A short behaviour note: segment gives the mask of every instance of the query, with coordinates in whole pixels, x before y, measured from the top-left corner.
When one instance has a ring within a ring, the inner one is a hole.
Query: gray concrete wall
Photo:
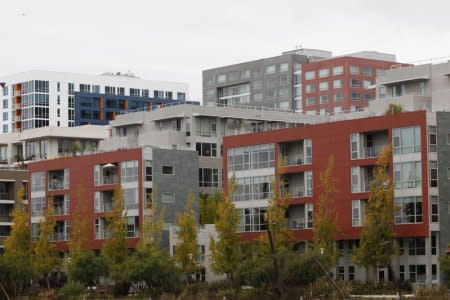
[[[159,208],[165,207],[165,220],[169,222],[171,221],[176,223],[178,213],[182,213],[185,209],[185,204],[190,192],[193,192],[195,199],[193,209],[198,213],[198,160],[197,153],[193,151],[167,150],[154,148],[153,151],[153,190],[156,202]],[[162,193],[174,193],[175,197],[174,203],[167,204],[161,202]],[[165,226],[165,230],[163,230],[162,247],[169,248],[169,228]],[[173,166],[174,170],[174,175],[162,175],[162,166],[167,165]]]

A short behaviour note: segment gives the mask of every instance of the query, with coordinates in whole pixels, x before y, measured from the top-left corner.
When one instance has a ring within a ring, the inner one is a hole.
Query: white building
[[[132,74],[110,73],[105,73],[101,75],[93,75],[47,71],[33,70],[2,77],[0,77],[0,97],[2,101],[0,108],[1,115],[0,122],[0,132],[6,133],[17,132],[34,128],[49,126],[71,127],[75,126],[75,92],[152,98],[180,100],[185,100],[188,95],[188,87],[187,83],[181,83],[147,80],[140,79]]]

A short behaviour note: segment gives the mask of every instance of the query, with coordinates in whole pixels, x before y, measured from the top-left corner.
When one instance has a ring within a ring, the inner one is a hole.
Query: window
[[[364,94],[364,100],[369,101],[374,99],[374,95],[373,94],[369,94],[368,93]]]
[[[250,78],[250,70],[244,70],[242,71],[241,72],[241,77],[242,79],[246,79]]]
[[[272,186],[273,176],[256,176],[252,177],[240,177],[236,179],[236,191],[233,195],[233,201],[263,200],[272,197]]]
[[[399,277],[401,280],[405,280],[405,270],[404,265],[400,265],[399,268]]]
[[[152,160],[145,160],[144,165],[145,163],[145,181],[152,181]]]
[[[378,90],[378,95],[379,99],[385,99],[386,97],[386,87],[384,86],[380,86]]]
[[[279,68],[280,72],[284,72],[288,71],[289,67],[288,63],[284,63],[280,64]]]
[[[429,174],[430,180],[430,187],[437,187],[438,185],[438,170],[437,161],[429,161],[430,175]]]
[[[372,68],[367,66],[363,68],[363,75],[368,76],[372,76]]]
[[[239,222],[238,226],[237,231],[241,232],[245,232],[260,231],[266,230],[266,224],[264,220],[264,216],[266,212],[266,208],[247,208],[238,210],[239,214]]]
[[[140,95],[140,89],[132,88],[129,89],[129,94],[130,96],[134,96],[139,97]]]
[[[138,216],[129,216],[131,217],[127,217],[127,237],[132,238],[138,237],[139,235],[139,223]]]
[[[392,97],[397,97],[404,96],[406,93],[405,85],[393,85],[392,88]]]
[[[136,188],[133,188],[129,189],[123,189],[123,205],[124,209],[128,210],[133,209],[138,209],[138,202],[139,204],[138,195],[138,189]]]
[[[415,188],[419,187],[421,184],[421,174],[422,176],[421,168],[421,164],[420,160],[415,162],[394,163],[394,185],[396,189]]]
[[[123,87],[119,87],[117,88],[118,94],[119,95],[124,96],[125,94],[125,88]]]
[[[60,105],[61,103],[60,99],[60,95],[57,95],[57,105]]]
[[[112,94],[112,95],[116,94],[116,88],[114,87],[109,86],[105,86],[105,94]]]
[[[172,100],[173,98],[173,92],[170,91],[166,91],[165,94],[165,99]]]
[[[46,201],[45,197],[32,197],[31,200],[31,216],[33,217],[38,216],[42,216],[42,212],[45,210],[46,206]]]
[[[432,255],[436,255],[437,253],[437,239],[436,234],[433,234],[432,232],[431,239],[431,253]]]
[[[130,182],[134,182],[138,181],[138,163],[137,159],[132,161],[123,161],[121,164],[121,182],[123,183]]]
[[[345,268],[344,266],[340,266],[338,267],[337,278],[338,278],[342,280],[345,280]]]
[[[320,95],[320,104],[324,104],[328,103],[328,95]]]
[[[428,129],[429,148],[429,152],[436,152],[437,150],[437,131],[436,126],[429,126]]]
[[[304,173],[305,177],[305,188],[306,186],[305,192],[305,196],[312,196],[313,194],[313,176],[312,171],[307,171]]]
[[[315,78],[315,71],[309,71],[305,72],[305,80],[311,80]]]
[[[420,126],[415,126],[413,127],[397,128],[393,129],[393,144],[394,154],[404,154],[416,152],[421,152],[421,139]]]
[[[197,153],[199,156],[210,157],[216,157],[217,155],[217,144],[213,143],[196,143],[196,149]]]
[[[161,195],[161,202],[166,204],[175,203],[175,194],[172,192],[163,192]]]
[[[199,186],[202,187],[217,187],[219,186],[218,179],[219,178],[218,173],[218,169],[212,168],[199,168]]]
[[[340,106],[335,106],[334,108],[334,112],[335,114],[340,113],[344,112],[343,111],[342,107]]]
[[[352,133],[350,137],[351,149],[351,159],[358,159],[359,155],[359,134],[357,133]]]
[[[45,191],[45,172],[35,172],[31,174],[31,192],[34,192]]]
[[[288,101],[283,101],[279,103],[279,109],[285,111],[289,110],[289,108],[290,102]]]
[[[197,136],[210,137],[215,137],[217,133],[216,124],[216,119],[212,118],[198,118],[197,116],[196,121],[196,130]]]
[[[360,227],[363,225],[365,213],[365,210],[367,202],[366,200],[352,200],[352,227]]]
[[[283,88],[279,90],[278,93],[280,97],[287,96],[289,94],[289,90],[287,88]]]
[[[363,82],[363,86],[365,89],[369,89],[372,85],[373,86],[374,83],[373,82],[368,80],[364,80]]]
[[[352,167],[351,170],[351,177],[352,193],[357,193],[361,192],[361,187],[359,182],[360,178],[360,167]]]
[[[361,94],[357,92],[352,92],[351,95],[351,99],[354,100],[360,100],[361,98]]]
[[[321,82],[319,85],[319,90],[322,91],[328,90],[329,86],[328,82]]]
[[[333,97],[334,101],[335,102],[339,102],[343,101],[344,97],[343,93],[334,93]]]
[[[218,75],[217,78],[217,83],[222,83],[226,82],[226,74],[220,74],[222,75]]]
[[[90,85],[88,84],[80,84],[79,87],[81,93],[90,93]]]
[[[262,145],[258,145],[247,147],[232,148],[228,150],[228,171],[231,172],[243,170],[255,169],[266,168],[270,168],[274,167],[274,144],[264,144]]]
[[[310,139],[305,139],[304,142],[304,146],[305,160],[304,158],[305,164],[311,164],[312,162],[312,140]]]
[[[344,87],[343,86],[343,80],[341,79],[336,79],[338,80],[333,80],[333,88],[335,89]]]
[[[270,66],[266,66],[265,73],[268,74],[274,74],[276,71],[275,65],[268,65]]]
[[[355,279],[355,267],[353,266],[348,266],[348,280],[351,281]]]
[[[320,69],[319,72],[319,77],[323,78],[324,77],[328,77],[329,75],[329,70],[328,68],[326,69]]]
[[[377,68],[376,70],[376,74],[377,78],[379,76],[384,76],[385,74],[385,70],[380,68]]]
[[[434,195],[430,196],[431,200],[431,222],[434,223],[438,223],[439,221],[439,200],[438,196],[432,196]]]
[[[306,228],[311,229],[313,228],[313,219],[314,215],[313,210],[314,212],[313,204],[311,203],[307,203],[305,204],[306,216]]]
[[[333,67],[333,75],[338,75],[343,74],[343,66],[337,66]]]
[[[351,79],[351,87],[354,88],[360,88],[361,85],[361,81],[358,79]]]
[[[165,175],[172,175],[174,174],[174,170],[173,166],[164,165],[166,166],[162,166],[162,174]]]
[[[311,93],[315,92],[315,84],[306,84],[305,87],[305,92],[307,93]]]
[[[423,216],[422,207],[422,197],[418,196],[419,197],[396,197],[394,201],[395,203],[395,224],[407,224],[422,223]]]
[[[359,66],[357,66],[351,65],[350,68],[350,73],[353,74],[358,74],[360,73],[360,69]]]
[[[57,117],[60,117],[60,109],[58,107],[57,112]]]
[[[316,98],[314,97],[307,97],[306,100],[306,105],[314,105],[316,102]]]
[[[408,239],[408,254],[412,256],[420,255],[424,255],[426,254],[425,243],[425,238],[423,237],[419,238],[412,238]]]

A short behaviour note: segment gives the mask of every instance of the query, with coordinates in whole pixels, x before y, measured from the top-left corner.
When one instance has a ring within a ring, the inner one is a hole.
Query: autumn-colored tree
[[[178,229],[177,236],[178,243],[175,247],[175,259],[180,266],[183,273],[187,276],[189,281],[192,274],[196,272],[198,269],[197,261],[199,256],[197,234],[197,223],[196,214],[192,207],[194,202],[195,196],[191,191],[186,202],[184,213],[178,215],[177,220]]]
[[[394,209],[393,204],[393,198],[394,194],[392,181],[387,172],[389,163],[392,156],[391,146],[386,146],[380,153],[377,159],[377,163],[373,172],[374,178],[370,185],[370,193],[366,208],[366,212],[361,234],[360,245],[355,251],[354,260],[358,265],[367,269],[372,268],[375,273],[377,267],[389,267],[391,257],[397,253],[397,249],[394,237],[393,226]]]
[[[144,248],[151,248],[158,251],[162,237],[162,230],[164,222],[165,208],[160,209],[155,200],[153,202],[154,192],[149,195],[150,199],[147,199],[147,203],[144,210],[144,214],[142,224],[142,229],[140,232],[140,239],[138,245],[138,249],[144,250]]]
[[[207,195],[203,194],[199,196],[199,212],[200,216],[199,218],[201,224],[214,224],[218,217],[218,208],[220,203],[223,199],[223,193],[218,191],[211,195],[207,194]]]
[[[5,240],[4,247],[4,262],[10,272],[10,280],[13,284],[16,296],[20,294],[23,288],[25,282],[29,281],[33,277],[32,258],[32,249],[30,235],[29,220],[29,216],[23,205],[23,199],[24,191],[22,187],[17,194],[17,202],[11,215],[13,223],[9,237]]]
[[[214,273],[219,274],[225,274],[228,279],[232,279],[234,271],[239,263],[239,238],[236,232],[239,221],[239,215],[231,199],[236,189],[236,184],[235,179],[233,176],[228,184],[228,188],[218,208],[218,217],[215,222],[215,228],[217,232],[217,241],[210,237],[211,267]]]
[[[327,168],[320,175],[321,186],[323,190],[321,194],[319,195],[317,203],[317,208],[315,216],[313,234],[314,250],[318,253],[324,253],[327,257],[331,258],[330,263],[336,263],[339,256],[339,254],[334,246],[334,237],[339,231],[339,230],[336,224],[335,204],[333,198],[336,190],[335,187],[335,179],[333,175],[335,160],[334,156],[332,154],[328,160]]]
[[[76,199],[77,204],[74,208],[72,212],[70,241],[68,243],[69,252],[69,256],[73,259],[76,255],[83,251],[88,249],[88,235],[85,233],[89,232],[89,222],[87,216],[89,212],[88,200],[85,196],[83,188],[80,184],[77,188]]]
[[[113,209],[108,213],[106,218],[108,225],[108,231],[109,235],[103,246],[102,251],[103,256],[105,257],[108,263],[109,273],[111,278],[117,280],[122,280],[124,273],[123,273],[128,256],[127,227],[127,216],[124,211],[123,198],[123,192],[121,186],[117,185],[114,190],[114,200]]]
[[[37,276],[42,276],[46,279],[47,287],[50,290],[50,278],[49,276],[51,272],[61,261],[56,246],[52,240],[55,232],[56,220],[54,215],[55,213],[52,197],[47,201],[47,206],[43,213],[43,219],[39,225],[39,237],[34,247],[33,265]]]

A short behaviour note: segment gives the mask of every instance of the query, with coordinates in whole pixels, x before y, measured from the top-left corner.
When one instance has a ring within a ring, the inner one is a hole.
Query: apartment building
[[[91,75],[71,73],[33,70],[7,76],[0,78],[2,85],[0,96],[2,103],[0,110],[2,116],[0,120],[1,132],[6,133],[19,132],[35,128],[50,126],[61,127],[72,127],[83,123],[98,124],[105,124],[120,111],[137,107],[185,101],[188,95],[188,85],[183,83],[143,80],[130,73],[123,74],[119,73],[105,73],[101,75]],[[75,119],[76,114],[81,119]]]
[[[27,190],[28,178],[26,170],[2,169],[0,171],[0,254],[3,253],[3,246],[4,242],[9,235],[11,230],[12,223],[12,219],[11,214],[15,206],[18,202],[17,196],[20,189],[23,188],[24,192],[22,202],[25,205],[27,205]]]
[[[58,157],[79,154],[91,153],[97,151],[99,141],[108,137],[109,133],[107,126],[87,125],[84,126],[74,127],[70,128],[66,127],[45,127],[33,129],[18,133],[0,134],[0,167],[4,168],[13,167],[24,167],[28,162],[32,161],[57,158]]]
[[[282,129],[269,132],[224,137],[224,178],[237,177],[237,191],[232,197],[241,219],[238,229],[244,239],[252,239],[261,235],[266,229],[263,217],[273,190],[272,183],[274,176],[279,175],[285,180],[284,188],[289,195],[287,214],[288,224],[297,242],[294,248],[300,252],[308,251],[308,246],[313,237],[314,219],[318,198],[322,190],[320,183],[320,173],[326,169],[328,158],[333,154],[335,158],[334,176],[336,188],[333,198],[337,224],[341,231],[336,242],[342,254],[334,275],[349,280],[364,280],[371,276],[352,262],[353,245],[358,245],[367,201],[377,155],[384,146],[392,144],[393,154],[389,167],[389,173],[394,183],[395,209],[394,228],[400,251],[399,255],[392,258],[392,264],[397,276],[418,285],[423,284],[432,285],[440,282],[438,257],[445,252],[450,241],[450,219],[448,213],[449,180],[450,176],[449,143],[450,114],[446,112],[415,111],[391,115],[383,115],[321,123],[309,126]],[[379,268],[376,275],[381,279],[388,277],[387,270]],[[278,173],[277,167],[281,159],[287,163],[282,174]]]
[[[110,123],[112,136],[99,142],[99,151],[113,151],[119,149],[149,146],[164,148],[197,151],[199,170],[190,176],[198,176],[199,191],[204,194],[213,193],[222,187],[222,140],[224,136],[254,132],[269,131],[280,128],[302,126],[316,122],[323,118],[316,116],[299,115],[287,112],[279,112],[249,109],[242,109],[231,107],[214,107],[190,105],[179,105],[150,111],[144,111],[120,115]]]
[[[89,230],[85,233],[88,237],[89,245],[92,249],[100,249],[109,235],[106,216],[107,212],[112,210],[114,203],[114,189],[117,185],[121,185],[123,193],[124,212],[127,217],[128,248],[135,248],[139,239],[139,233],[144,217],[150,217],[150,211],[145,208],[156,203],[159,209],[165,209],[163,233],[161,247],[169,248],[169,227],[175,224],[177,214],[183,211],[190,191],[198,196],[198,185],[197,176],[191,176],[198,173],[197,154],[193,151],[168,150],[149,147],[137,148],[32,162],[28,166],[30,186],[29,197],[31,233],[33,239],[38,238],[38,230],[43,211],[48,204],[48,199],[52,197],[56,216],[56,223],[54,239],[59,250],[63,251],[67,250],[67,243],[70,239],[70,227],[74,217],[80,213],[80,208],[84,207],[83,217],[89,221]],[[198,210],[196,201],[193,210]]]
[[[244,106],[263,107],[267,109],[287,111],[301,110],[301,95],[296,94],[301,84],[299,80],[301,77],[302,65],[310,61],[325,58],[331,57],[331,52],[327,51],[312,49],[299,49],[285,52],[278,56],[216,68],[205,70],[203,72],[203,97],[204,105],[215,106]]]
[[[392,103],[401,104],[405,110],[409,111],[426,109],[433,111],[450,111],[450,105],[448,100],[450,97],[450,64],[449,59],[445,60],[431,61],[430,63],[413,66],[397,66],[385,72],[383,76],[377,77],[376,83],[377,91],[377,100],[372,102],[369,109],[375,110],[386,105],[386,103]]]
[[[302,70],[301,79],[297,78],[302,84],[296,93],[302,96],[302,106],[298,109],[308,114],[318,114],[323,115],[336,114],[344,112],[351,112],[360,111],[367,107],[369,102],[375,99],[375,81],[376,77],[381,76],[394,65],[399,65],[396,61],[396,55],[367,51],[324,59],[302,65]]]
[[[282,55],[203,71],[203,97],[205,105],[226,106],[244,106],[263,107],[274,110],[303,112],[309,114],[319,114],[323,115],[360,110],[367,106],[367,102],[375,98],[375,77],[380,75],[393,65],[397,65],[395,55],[369,51],[359,52],[336,57],[332,57],[332,53],[328,51],[309,49],[300,49],[284,53]]]

